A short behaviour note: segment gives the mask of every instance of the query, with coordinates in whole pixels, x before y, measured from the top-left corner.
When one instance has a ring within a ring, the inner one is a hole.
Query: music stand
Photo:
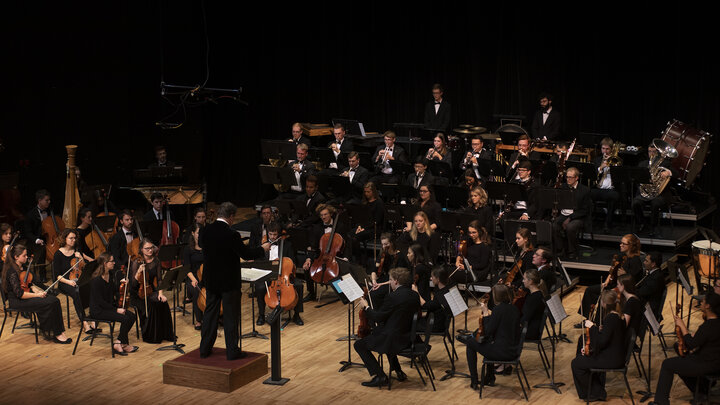
[[[173,304],[175,308],[178,308],[177,298],[179,293],[179,290],[178,286],[182,283],[190,270],[190,265],[184,265],[171,268],[166,271],[164,276],[158,287],[158,291],[174,289],[173,300]],[[156,349],[156,351],[160,351],[175,350],[182,354],[186,354],[182,348],[186,345],[177,343],[176,315],[176,311],[173,311],[173,336],[174,334],[173,344]],[[161,247],[166,247],[183,246],[178,245],[165,245]]]
[[[335,157],[331,149],[326,147],[311,147],[308,151],[308,159],[312,161],[322,162],[325,167],[329,167],[329,163],[335,163]]]
[[[449,177],[452,172],[452,168],[450,164],[446,162],[442,161],[434,160],[429,160],[427,165],[428,171],[432,174],[437,177]]]
[[[468,192],[464,187],[453,186],[435,185],[433,187],[436,200],[441,203],[442,206],[447,209],[454,209],[461,208],[467,205]]]
[[[554,184],[557,178],[558,171],[556,162],[552,161],[548,159],[532,159],[530,160],[532,167],[532,173],[533,177],[539,178],[542,185],[550,184]]]
[[[594,164],[585,162],[567,161],[565,164],[566,169],[570,167],[574,167],[578,169],[581,175],[581,179],[583,179],[589,182],[594,182],[597,176],[597,170]]]
[[[475,215],[462,212],[442,211],[440,216],[439,223],[439,229],[443,232],[454,232],[467,226],[472,220],[477,219]]]
[[[418,191],[414,187],[404,184],[399,184],[392,187],[392,189],[396,191],[396,195],[399,195],[401,198],[401,200],[408,201],[413,199],[417,199],[418,195]]]
[[[382,183],[377,186],[380,193],[383,197],[384,202],[387,204],[392,200],[397,201],[397,195],[395,190],[399,184]]]
[[[560,188],[544,187],[539,192],[539,204],[540,212],[544,212],[556,208],[558,212],[563,209],[574,209],[575,203],[574,190],[567,188]]]
[[[485,185],[488,196],[490,200],[516,201],[527,201],[528,197],[525,188],[522,184],[515,183],[493,182],[487,182]]]
[[[350,135],[354,135],[365,136],[364,127],[362,123],[356,120],[336,118],[333,118],[332,121],[333,125],[338,124],[342,124],[345,130],[346,134]]]
[[[292,160],[297,157],[296,150],[297,146],[293,142],[277,140],[261,139],[261,151],[263,158],[268,159],[288,160]]]
[[[242,267],[251,267],[264,270],[270,270],[269,274],[261,279],[249,282],[253,298],[251,301],[252,315],[251,321],[252,331],[249,333],[240,335],[242,339],[253,337],[268,340],[268,337],[258,332],[255,327],[255,282],[262,280],[266,281],[277,278],[277,265],[273,267],[272,261],[266,260],[261,261],[245,262],[250,265]],[[268,322],[272,325],[274,322]]]
[[[603,138],[610,137],[610,135],[606,133],[579,132],[576,140],[578,145],[593,145],[594,148],[597,148]]]
[[[280,184],[286,187],[294,186],[297,182],[290,167],[276,167],[268,165],[262,165],[261,163],[258,167],[262,183],[270,185]]]
[[[290,200],[290,205],[295,216],[299,218],[305,218],[313,214],[309,210],[307,204],[306,206],[305,197],[301,200]]]
[[[384,217],[386,221],[394,225],[394,228],[404,228],[405,224],[402,215],[401,206],[400,204],[386,203],[384,205],[385,209],[385,213]]]
[[[478,172],[481,176],[486,178],[491,176],[500,175],[496,173],[504,173],[501,162],[500,161],[484,159],[480,158],[481,159],[477,159],[477,168]]]
[[[362,266],[356,265],[344,260],[338,260],[340,276],[330,281],[330,285],[340,298],[347,308],[348,318],[348,335],[335,340],[338,341],[347,341],[348,349],[348,359],[339,362],[342,366],[337,372],[342,372],[353,366],[365,367],[364,364],[351,362],[351,341],[359,337],[351,332],[355,329],[354,314],[355,316],[355,307],[354,302],[347,297],[348,291],[343,291],[339,284],[348,274],[359,286],[367,277],[366,269]]]
[[[403,178],[407,177],[407,175],[413,172],[413,168],[410,164],[402,162],[398,160],[390,160],[389,162],[390,166],[393,170],[393,175],[399,175]]]
[[[372,226],[375,222],[374,218],[367,204],[345,204],[344,206],[348,215],[350,219],[351,223],[357,224],[365,227],[366,228]]]
[[[321,176],[326,178],[327,184],[328,189],[332,191],[336,198],[341,197],[347,196],[351,195],[352,191],[352,186],[349,181],[347,177],[336,175],[329,175],[327,176]]]

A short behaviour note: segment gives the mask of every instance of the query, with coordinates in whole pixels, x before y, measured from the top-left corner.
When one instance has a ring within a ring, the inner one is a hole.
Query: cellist
[[[310,231],[310,240],[311,248],[303,265],[305,271],[308,294],[302,301],[307,302],[316,299],[315,283],[310,277],[309,271],[313,261],[320,255],[319,248],[321,239],[324,234],[332,232],[336,210],[332,205],[326,204],[321,204],[317,206],[316,211],[320,218],[320,223],[313,225]],[[336,234],[341,235],[346,235],[348,230],[343,222],[338,222],[336,229]],[[342,251],[337,255],[343,257],[350,256],[348,244],[345,244],[344,256]]]
[[[30,254],[34,256],[35,263],[45,263],[47,258],[46,256],[45,241],[42,235],[42,223],[49,214],[49,208],[51,203],[50,194],[46,189],[40,189],[35,194],[36,206],[31,209],[26,213],[25,217],[23,233],[23,238],[28,241]],[[44,283],[46,279],[45,271],[39,271],[35,274],[37,283]]]
[[[276,222],[272,222],[267,226],[268,234],[268,241],[271,245],[269,251],[265,252],[265,259],[270,261],[279,259],[281,225]],[[265,295],[267,292],[265,281],[259,281],[255,283],[255,297],[257,301],[258,309],[258,316],[256,324],[261,325],[265,324]],[[282,257],[291,259],[295,263],[295,252],[290,241],[286,239],[283,244]],[[303,310],[303,302],[298,298],[298,302],[294,308],[293,322],[300,326],[305,325],[300,315]],[[302,297],[304,288],[301,280],[295,277],[292,281],[298,297]]]

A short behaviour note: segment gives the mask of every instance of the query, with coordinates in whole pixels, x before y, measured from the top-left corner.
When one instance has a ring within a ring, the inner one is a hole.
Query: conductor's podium
[[[200,358],[199,349],[195,350],[171,360],[167,361],[163,364],[163,383],[229,393],[267,374],[268,370],[268,355],[259,353],[248,352],[246,357],[235,360],[227,360],[225,348],[214,348],[212,355],[204,359]]]

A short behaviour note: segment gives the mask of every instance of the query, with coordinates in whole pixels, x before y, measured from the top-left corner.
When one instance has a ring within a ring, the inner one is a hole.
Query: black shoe
[[[458,335],[456,336],[456,340],[462,343],[467,345],[467,342],[470,340],[471,336],[472,335],[463,334],[462,335]]]
[[[264,315],[259,315],[257,319],[256,324],[258,326],[264,325],[265,323],[265,319]]]
[[[373,376],[372,380],[360,383],[364,386],[369,387],[376,387],[384,385],[387,385],[388,381],[387,376],[383,374]]]
[[[295,313],[295,315],[293,317],[293,321],[296,325],[301,326],[305,325],[304,324],[304,323],[299,314],[300,313]]]
[[[401,370],[397,370],[396,373],[396,377],[397,381],[402,382],[406,380],[407,380],[407,375]]]
[[[139,347],[137,346],[132,346],[132,350],[131,351],[127,351],[124,353],[134,353],[138,351],[139,349]]]
[[[101,333],[102,331],[102,329],[100,328],[92,328],[86,331],[85,332],[85,333],[90,335],[94,333]]]
[[[303,302],[308,302],[312,301],[316,299],[316,295],[314,294],[309,294],[303,298]]]
[[[194,327],[195,330],[200,330],[202,329],[202,325],[197,325],[195,326]]]
[[[484,386],[488,386],[493,387],[496,385],[495,382],[495,375],[489,376],[486,375],[483,384]]]
[[[479,385],[477,381],[471,381],[470,386],[470,388],[474,390],[478,390],[479,389]]]
[[[60,341],[57,337],[53,337],[52,341],[55,343],[60,344],[70,344],[72,343],[72,339],[70,338],[68,338],[64,341]]]
[[[580,323],[574,324],[573,328],[574,327],[576,329],[582,329],[583,327],[582,322]]]
[[[503,375],[508,376],[512,374],[512,366],[506,366],[502,372]]]
[[[122,351],[118,351],[114,348],[113,349],[113,353],[116,355],[125,356],[129,355],[126,352]]]
[[[590,397],[590,398],[586,400],[589,402],[593,402],[606,401],[606,398],[604,397]]]

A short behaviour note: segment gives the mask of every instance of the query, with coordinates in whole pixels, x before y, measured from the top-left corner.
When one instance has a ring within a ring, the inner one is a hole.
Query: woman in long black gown
[[[198,271],[202,264],[204,256],[203,251],[199,244],[199,234],[201,225],[195,222],[191,227],[189,242],[184,251],[184,264],[191,267],[185,280],[188,300],[193,303],[194,324],[195,330],[200,330],[203,313],[197,306],[197,300],[200,294],[200,283],[198,275]]]
[[[143,341],[149,343],[159,343],[164,340],[173,341],[174,339],[172,319],[168,302],[162,290],[157,289],[161,279],[160,270],[160,263],[157,257],[157,247],[148,240],[144,240],[141,245],[142,262],[136,261],[131,263],[130,274],[130,290],[131,302],[140,315]],[[146,295],[142,299],[139,291],[141,283],[148,286]]]
[[[489,236],[486,230],[478,220],[474,220],[468,225],[467,232],[467,236],[465,240],[466,252],[465,256],[459,254],[456,258],[456,268],[459,270],[454,272],[452,279],[455,283],[461,283],[465,284],[476,280],[481,283],[489,280],[492,260],[492,249],[490,245],[491,241]],[[470,266],[475,277],[466,270],[465,259]]]

